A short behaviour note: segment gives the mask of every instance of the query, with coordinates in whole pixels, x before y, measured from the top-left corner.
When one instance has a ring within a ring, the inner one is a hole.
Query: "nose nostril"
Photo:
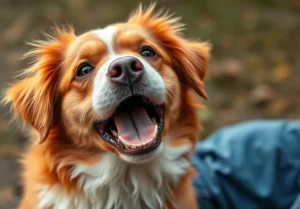
[[[135,60],[133,61],[132,61],[131,65],[131,69],[134,71],[139,71],[143,70],[144,66],[143,65],[140,61],[136,60]]]
[[[115,66],[110,69],[109,70],[107,74],[108,76],[112,78],[119,77],[122,73],[122,69],[121,67],[117,65],[118,66]]]

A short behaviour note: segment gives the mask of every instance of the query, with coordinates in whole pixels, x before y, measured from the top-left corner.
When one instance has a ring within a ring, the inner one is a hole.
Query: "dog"
[[[141,5],[130,16],[127,21],[76,35],[72,26],[56,27],[55,32],[44,41],[36,41],[30,44],[35,48],[25,55],[33,60],[32,65],[22,73],[21,78],[6,90],[5,103],[11,103],[12,111],[16,117],[20,117],[36,130],[31,134],[30,145],[22,158],[24,192],[19,209],[169,209],[181,208],[188,209],[198,208],[192,184],[192,177],[196,174],[190,163],[189,157],[193,151],[201,127],[197,117],[197,94],[204,98],[208,98],[203,83],[206,74],[210,50],[210,43],[185,39],[180,32],[185,28],[178,18],[161,11],[155,11],[155,4],[145,8]]]

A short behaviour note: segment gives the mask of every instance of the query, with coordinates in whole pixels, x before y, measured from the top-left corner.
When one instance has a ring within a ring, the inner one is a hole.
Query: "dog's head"
[[[24,78],[11,86],[7,91],[6,102],[12,102],[13,110],[40,133],[40,143],[54,139],[53,134],[74,148],[97,149],[108,152],[113,152],[128,162],[140,162],[149,160],[159,153],[165,124],[171,124],[175,114],[185,111],[182,99],[187,90],[192,89],[201,96],[207,98],[202,82],[205,77],[209,52],[209,46],[203,42],[194,42],[182,38],[180,32],[183,26],[177,19],[160,13],[154,14],[153,6],[144,11],[141,7],[131,16],[127,22],[115,24],[77,36],[72,28],[64,29],[56,29],[56,34],[47,41],[37,41],[33,45],[36,49],[27,54],[34,57],[35,63],[26,71]]]

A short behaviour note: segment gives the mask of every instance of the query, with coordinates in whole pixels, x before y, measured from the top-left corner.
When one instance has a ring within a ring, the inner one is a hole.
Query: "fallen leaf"
[[[284,63],[280,63],[282,64],[279,64],[272,70],[271,75],[271,80],[277,82],[283,81],[288,79],[289,78],[291,74],[291,70],[288,64]]]
[[[284,100],[286,99],[279,99],[273,102],[272,103],[269,108],[269,111],[268,111],[271,116],[279,116],[286,111],[288,107],[288,103]]]

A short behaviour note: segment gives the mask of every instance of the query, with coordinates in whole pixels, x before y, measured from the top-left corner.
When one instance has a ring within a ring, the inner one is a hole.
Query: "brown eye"
[[[77,70],[76,77],[77,78],[81,78],[85,77],[90,74],[93,70],[93,67],[88,63],[84,63],[80,65]]]
[[[143,47],[141,50],[140,54],[144,57],[150,58],[154,58],[158,56],[154,50],[155,49],[151,49],[153,48],[146,46],[148,47]]]

